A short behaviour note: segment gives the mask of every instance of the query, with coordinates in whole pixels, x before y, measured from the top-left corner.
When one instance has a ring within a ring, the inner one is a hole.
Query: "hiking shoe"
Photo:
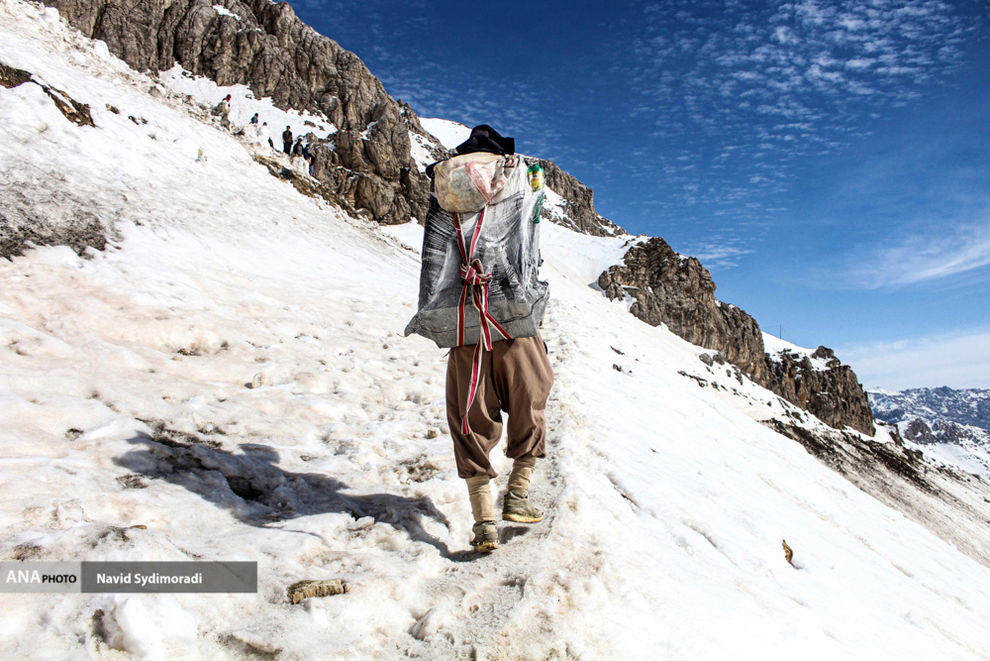
[[[522,523],[535,523],[543,520],[543,514],[533,506],[528,497],[528,493],[523,493],[512,491],[507,491],[504,498],[502,518],[504,520]]]
[[[471,544],[475,551],[480,552],[488,552],[497,549],[499,545],[498,533],[496,525],[494,521],[485,521],[474,524],[472,530],[474,534]]]

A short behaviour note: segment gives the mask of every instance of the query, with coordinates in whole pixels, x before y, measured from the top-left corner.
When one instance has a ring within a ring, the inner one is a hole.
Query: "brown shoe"
[[[489,552],[498,548],[499,544],[498,534],[496,525],[494,521],[485,521],[474,524],[472,530],[474,534],[471,544],[475,551],[480,552]]]
[[[535,523],[543,520],[543,514],[533,506],[528,497],[528,493],[521,493],[513,491],[507,491],[504,498],[502,518],[504,520],[522,523]]]

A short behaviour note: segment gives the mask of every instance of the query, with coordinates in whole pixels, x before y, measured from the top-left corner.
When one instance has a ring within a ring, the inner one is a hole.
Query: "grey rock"
[[[811,356],[825,360],[827,369],[817,369],[807,357],[787,353],[766,357],[767,377],[762,384],[788,400],[815,414],[820,420],[839,430],[845,425],[872,436],[874,432],[873,418],[868,398],[851,367],[842,364],[831,349],[820,346]]]
[[[935,443],[937,440],[928,424],[921,419],[914,419],[904,428],[903,437],[918,443]]]
[[[613,266],[599,276],[598,285],[609,299],[618,299],[628,294],[636,298],[629,311],[642,320],[654,326],[664,324],[677,335],[694,344],[719,351],[727,361],[738,366],[755,379],[763,378],[765,371],[764,350],[760,330],[755,321],[736,307],[721,304],[715,297],[716,286],[707,270],[694,258],[684,258],[672,250],[663,239],[654,237],[629,249],[622,265]]]

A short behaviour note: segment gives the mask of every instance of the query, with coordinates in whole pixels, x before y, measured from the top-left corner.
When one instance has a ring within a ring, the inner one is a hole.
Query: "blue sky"
[[[720,298],[750,312],[766,330],[802,346],[832,345],[867,385],[897,389],[916,386],[990,387],[990,18],[990,0],[911,0],[755,2],[530,2],[477,3],[294,0],[290,3],[303,20],[359,55],[392,95],[408,102],[422,116],[490,124],[516,139],[520,152],[551,158],[595,190],[598,211],[634,233],[662,236],[678,251],[699,257],[713,273]]]

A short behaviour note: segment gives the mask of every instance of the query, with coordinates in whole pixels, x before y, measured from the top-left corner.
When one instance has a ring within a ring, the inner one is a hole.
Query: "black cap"
[[[483,124],[473,128],[469,139],[457,146],[454,150],[457,155],[475,152],[487,152],[506,155],[515,153],[514,138],[502,136],[489,125]]]

